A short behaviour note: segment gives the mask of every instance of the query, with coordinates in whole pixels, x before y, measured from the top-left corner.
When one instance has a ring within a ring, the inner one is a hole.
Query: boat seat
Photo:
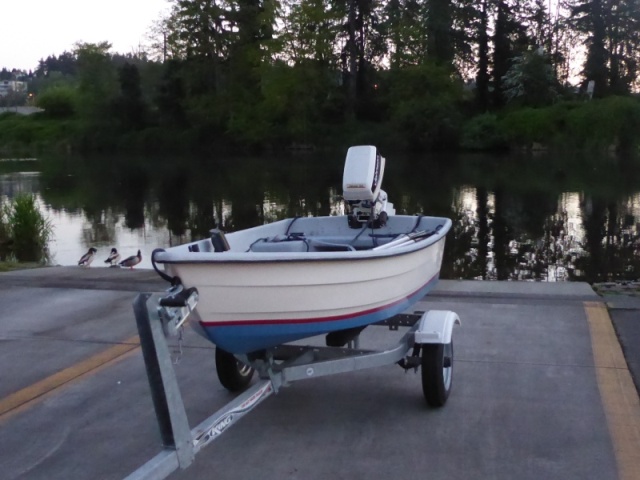
[[[255,252],[305,252],[309,251],[309,244],[304,240],[293,240],[271,241],[268,239],[262,239],[257,241],[251,246],[250,251]]]
[[[311,239],[310,243],[312,251],[324,252],[335,251],[355,251],[356,249],[352,245],[345,243],[340,243],[327,241],[316,239]]]

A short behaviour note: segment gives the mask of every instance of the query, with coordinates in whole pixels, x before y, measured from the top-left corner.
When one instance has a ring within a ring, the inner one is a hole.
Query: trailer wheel
[[[236,359],[234,355],[216,346],[215,362],[218,378],[223,387],[232,392],[236,392],[244,390],[250,383],[255,370],[251,367],[242,363]]]
[[[442,407],[447,401],[452,385],[453,363],[453,340],[447,344],[422,344],[422,362],[421,369],[423,393],[427,404],[432,407]]]

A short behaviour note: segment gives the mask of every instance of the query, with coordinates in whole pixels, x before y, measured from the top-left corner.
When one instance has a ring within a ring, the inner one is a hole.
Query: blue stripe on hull
[[[269,323],[234,326],[230,325],[218,326],[202,325],[208,337],[214,344],[231,353],[242,354],[273,347],[300,339],[340,330],[363,326],[387,319],[406,310],[434,288],[438,280],[437,275],[423,287],[412,295],[404,300],[388,307],[368,313],[352,316],[339,320],[327,320],[314,322],[294,323]]]

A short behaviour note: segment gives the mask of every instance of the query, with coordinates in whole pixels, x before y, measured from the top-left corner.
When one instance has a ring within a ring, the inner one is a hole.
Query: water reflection
[[[454,223],[447,242],[441,277],[492,280],[585,280],[589,282],[637,278],[640,267],[640,186],[638,169],[597,159],[544,157],[428,156],[419,158],[389,154],[384,186],[399,213],[421,213],[451,217]],[[343,152],[301,156],[232,158],[133,158],[129,157],[45,158],[38,162],[0,164],[0,195],[11,198],[23,192],[36,194],[44,212],[55,226],[51,250],[56,264],[75,265],[81,254],[94,245],[105,259],[113,245],[126,257],[142,249],[144,268],[150,268],[149,255],[154,248],[174,245],[206,236],[214,225],[232,231],[296,215],[318,215],[341,214],[342,206],[340,199]]]

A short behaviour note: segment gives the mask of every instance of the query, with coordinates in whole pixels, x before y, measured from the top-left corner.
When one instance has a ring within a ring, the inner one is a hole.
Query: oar
[[[436,232],[432,231],[419,231],[417,232],[413,232],[406,234],[402,234],[394,240],[383,245],[371,249],[376,251],[404,245],[412,241],[414,242],[432,235]]]

